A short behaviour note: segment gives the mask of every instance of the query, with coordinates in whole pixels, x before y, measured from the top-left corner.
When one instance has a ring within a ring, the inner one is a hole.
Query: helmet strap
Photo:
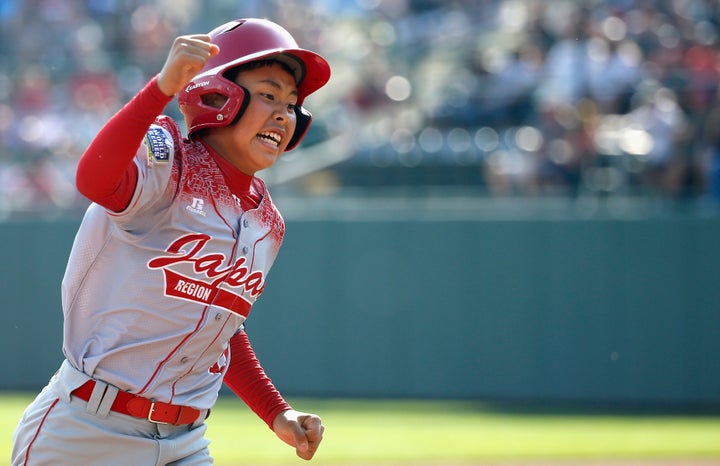
[[[299,105],[295,106],[296,120],[296,127],[292,137],[285,151],[291,150],[299,143],[306,133],[312,121],[312,114],[302,106]]]
[[[242,86],[235,84],[237,86],[242,89],[243,93],[242,102],[240,102],[240,106],[235,116],[231,122],[226,126],[230,126],[236,124],[244,113],[248,106],[250,102],[250,93],[248,89]]]

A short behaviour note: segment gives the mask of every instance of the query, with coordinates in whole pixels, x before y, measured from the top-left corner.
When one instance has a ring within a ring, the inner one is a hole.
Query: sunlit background
[[[310,1],[86,0],[1,0],[0,15],[0,217],[69,215],[83,210],[87,203],[73,188],[74,169],[79,156],[103,123],[160,69],[174,36],[207,31],[232,18],[265,16],[289,28],[301,45],[326,55],[334,70],[330,84],[305,102],[316,118],[303,146],[262,175],[279,194],[338,199],[361,196],[459,196],[485,202],[509,199],[573,202],[613,198],[663,208],[680,204],[711,208],[720,197],[719,106],[718,98],[720,5],[712,0],[570,0],[318,0]],[[181,120],[175,102],[165,112]]]
[[[0,363],[0,390],[38,391],[63,360],[60,285],[74,235],[88,201],[75,191],[74,176],[78,159],[102,125],[161,69],[172,41],[177,35],[207,32],[230,19],[266,16],[289,29],[301,45],[325,55],[334,70],[329,84],[304,102],[315,117],[303,144],[261,173],[287,223],[283,249],[246,329],[265,368],[285,395],[314,398],[444,398],[498,402],[497,407],[568,407],[645,413],[684,412],[704,414],[716,427],[720,408],[720,286],[720,94],[720,1],[709,0],[0,0],[0,240],[5,268],[0,275],[0,353],[10,355]],[[460,457],[455,444],[496,448],[510,456],[536,444],[546,454],[544,417],[523,441],[517,424],[496,431],[483,419],[460,435],[426,419],[411,422],[433,437],[397,443],[389,457],[412,442],[432,448],[444,443],[432,430],[453,436],[451,456]],[[678,425],[670,425],[664,435],[650,434],[655,450],[631,442],[642,434],[625,435],[630,445],[581,428],[571,430],[605,442],[594,454],[660,454],[717,459],[718,427],[678,435]],[[379,442],[378,424],[406,436],[394,423],[372,419],[371,441],[359,442],[353,434],[326,442],[346,457],[359,448],[372,453]],[[555,437],[561,453],[584,444],[563,433]],[[182,122],[176,101],[165,112]],[[244,456],[248,449],[237,449],[234,430],[227,443]],[[486,434],[507,432],[507,443]],[[686,448],[670,445],[689,438]]]

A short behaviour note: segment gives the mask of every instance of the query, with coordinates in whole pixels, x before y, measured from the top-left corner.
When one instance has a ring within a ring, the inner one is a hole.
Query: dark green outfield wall
[[[248,323],[248,331],[265,368],[283,392],[290,395],[452,397],[504,400],[615,403],[638,402],[720,405],[720,218],[680,218],[629,220],[406,221],[288,221],[286,242],[265,290]],[[5,306],[0,318],[1,389],[38,389],[61,361],[60,281],[77,221],[0,223],[0,236],[5,254],[0,292]]]

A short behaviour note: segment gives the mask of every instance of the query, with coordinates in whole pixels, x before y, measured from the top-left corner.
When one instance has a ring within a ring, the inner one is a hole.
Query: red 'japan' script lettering
[[[209,235],[197,233],[183,236],[172,243],[166,250],[171,255],[154,258],[147,263],[150,268],[162,268],[181,263],[191,263],[195,272],[199,274],[205,274],[211,281],[210,286],[214,288],[223,282],[232,287],[244,287],[253,297],[261,294],[264,288],[264,279],[262,271],[250,272],[247,266],[245,257],[238,258],[233,265],[225,267],[226,259],[225,255],[221,253],[209,253],[201,256],[203,250],[211,239]]]

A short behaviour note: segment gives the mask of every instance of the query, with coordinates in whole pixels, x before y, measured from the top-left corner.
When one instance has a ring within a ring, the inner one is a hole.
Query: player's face
[[[236,124],[215,130],[208,136],[208,141],[216,151],[244,173],[251,175],[258,171],[271,166],[281,156],[291,139],[296,127],[296,117],[294,109],[298,99],[297,90],[294,77],[278,64],[274,64],[242,72],[237,76],[236,82],[247,89],[250,94],[249,106]]]

